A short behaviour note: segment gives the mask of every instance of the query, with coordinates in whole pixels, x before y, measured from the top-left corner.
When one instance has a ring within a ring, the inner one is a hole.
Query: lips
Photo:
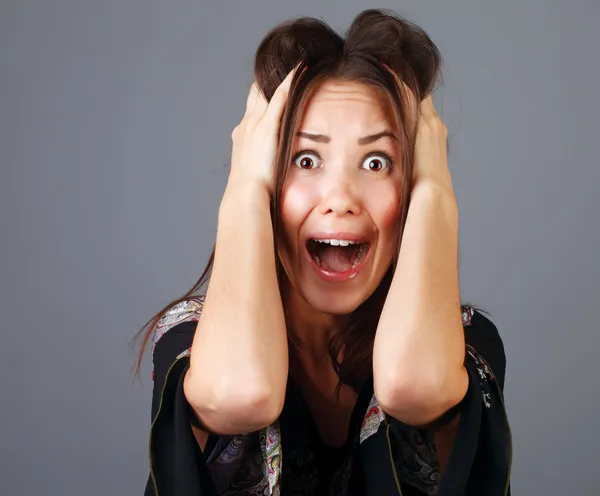
[[[348,233],[325,233],[310,236],[305,243],[307,254],[313,268],[321,278],[329,281],[342,282],[355,278],[364,265],[371,250],[371,243],[365,236]]]
[[[341,272],[355,268],[360,264],[368,252],[370,244],[367,242],[350,242],[346,240],[338,240],[334,239],[326,240],[321,240],[309,239],[306,244],[308,252],[312,258],[320,267],[332,272]]]

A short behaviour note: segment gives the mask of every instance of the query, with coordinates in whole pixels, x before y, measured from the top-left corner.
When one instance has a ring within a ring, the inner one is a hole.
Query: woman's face
[[[401,193],[401,157],[390,103],[385,100],[374,89],[358,83],[327,81],[318,88],[308,104],[295,137],[289,173],[282,192],[280,210],[283,229],[279,255],[293,291],[316,310],[329,314],[344,315],[351,313],[375,291],[389,267],[397,246]]]

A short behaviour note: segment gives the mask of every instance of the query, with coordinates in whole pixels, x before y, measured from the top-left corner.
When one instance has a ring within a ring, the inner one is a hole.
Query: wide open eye
[[[385,153],[378,152],[369,155],[364,161],[361,166],[363,169],[374,172],[380,172],[392,166],[392,159]]]
[[[293,160],[293,164],[302,169],[311,170],[318,167],[320,164],[320,159],[315,153],[311,152],[300,152],[294,156]]]

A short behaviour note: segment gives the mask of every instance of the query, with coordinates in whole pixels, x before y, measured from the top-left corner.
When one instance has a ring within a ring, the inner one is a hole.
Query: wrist
[[[271,196],[267,187],[258,181],[254,182],[235,182],[229,181],[227,185],[220,204],[219,215],[227,214],[230,212],[239,214],[240,212],[252,210],[261,212],[264,211],[270,212]]]
[[[415,184],[411,192],[410,205],[423,205],[434,206],[453,216],[458,216],[458,208],[455,195],[451,184],[446,184],[431,180],[421,180]]]
[[[430,178],[422,177],[414,180],[411,192],[411,198],[418,195],[429,196],[442,197],[454,200],[455,198],[454,192],[451,180],[442,180],[435,178]]]

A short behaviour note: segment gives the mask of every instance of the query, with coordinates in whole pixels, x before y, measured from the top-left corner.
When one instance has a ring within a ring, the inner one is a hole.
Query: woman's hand
[[[447,150],[447,128],[437,113],[434,106],[432,96],[428,95],[420,104],[415,149],[415,159],[413,171],[413,191],[424,185],[428,185],[442,188],[442,190],[452,192],[452,184],[450,172],[448,167]]]
[[[232,133],[233,148],[231,168],[228,185],[238,185],[256,184],[266,188],[269,194],[272,194],[274,179],[274,164],[277,147],[281,119],[287,100],[291,83],[295,70],[292,70],[277,89],[270,102],[267,102],[255,83],[251,87],[247,101],[246,111],[241,121],[234,129]]]
[[[414,124],[413,119],[417,118],[417,126],[414,161],[412,179],[412,190],[419,189],[425,185],[432,186],[453,192],[450,172],[448,167],[447,150],[447,139],[448,131],[446,126],[436,112],[431,93],[418,104],[415,95],[396,73],[388,68],[397,80],[398,85],[404,93],[408,106],[409,128]]]

